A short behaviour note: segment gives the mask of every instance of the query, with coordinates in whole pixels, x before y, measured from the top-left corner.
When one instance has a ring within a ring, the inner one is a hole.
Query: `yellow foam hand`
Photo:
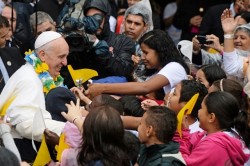
[[[46,143],[44,134],[43,133],[41,145],[38,152],[35,160],[33,164],[33,166],[43,166],[49,163],[51,160],[50,154]]]
[[[83,83],[92,78],[96,76],[98,76],[98,75],[97,71],[90,69],[82,69],[74,70],[71,65],[69,65],[67,66],[72,78],[74,82],[77,80],[82,79],[82,83]]]
[[[0,110],[0,116],[3,117],[6,113],[7,110],[15,98],[15,96],[12,97],[8,100],[7,101],[3,106],[2,110]]]
[[[178,121],[177,130],[179,132],[180,136],[181,139],[182,137],[182,122],[184,115],[188,115],[191,114],[191,113],[196,102],[198,98],[199,94],[200,93],[198,93],[194,95],[187,103],[179,112],[177,116]]]
[[[69,148],[70,147],[65,141],[65,135],[63,132],[60,136],[59,145],[57,147],[57,158],[56,158],[59,162],[61,159],[62,152],[64,151],[64,150]]]

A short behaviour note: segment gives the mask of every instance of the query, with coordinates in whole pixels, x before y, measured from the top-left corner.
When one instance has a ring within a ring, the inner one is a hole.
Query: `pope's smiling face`
[[[41,60],[47,64],[49,68],[49,72],[52,78],[56,78],[59,74],[60,76],[60,71],[62,67],[67,65],[67,57],[69,53],[69,47],[64,38],[61,37],[50,43],[48,43],[52,45],[46,50],[42,50],[39,52]]]

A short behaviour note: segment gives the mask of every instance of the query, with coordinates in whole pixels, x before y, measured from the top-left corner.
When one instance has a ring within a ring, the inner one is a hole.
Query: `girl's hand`
[[[88,104],[92,101],[86,96],[85,96],[83,92],[85,90],[82,88],[80,89],[76,87],[72,87],[74,88],[71,88],[71,91],[75,94],[76,98],[78,98],[86,104]]]
[[[75,94],[76,98],[82,99],[80,98],[84,96],[83,91],[84,93],[84,89],[82,86],[80,89],[77,87],[73,87],[69,90],[71,90],[71,92]]]
[[[73,102],[72,100],[70,103],[71,104],[65,104],[68,109],[68,113],[64,112],[61,112],[62,116],[70,122],[74,123],[73,122],[73,120],[78,117],[80,118],[82,117],[82,113],[80,107],[80,101],[78,98],[77,101],[76,106]]]
[[[149,99],[147,99],[141,102],[141,106],[144,110],[148,110],[150,108],[148,107],[154,106],[158,106],[159,105],[156,101]]]

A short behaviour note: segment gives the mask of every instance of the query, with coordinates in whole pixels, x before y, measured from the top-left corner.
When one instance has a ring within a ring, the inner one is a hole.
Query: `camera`
[[[77,33],[71,33],[66,35],[65,39],[69,46],[70,50],[71,53],[78,52],[84,52],[82,51],[88,52],[92,47],[93,43],[90,42],[88,38],[86,33],[81,34]]]
[[[196,37],[200,44],[202,45],[207,44],[208,45],[214,43],[211,41],[207,41],[207,40],[206,36],[198,35],[196,36],[198,37]]]

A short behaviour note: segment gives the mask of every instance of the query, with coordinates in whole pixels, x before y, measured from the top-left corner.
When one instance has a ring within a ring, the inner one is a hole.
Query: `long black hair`
[[[130,164],[128,156],[125,152],[124,133],[124,129],[123,124],[118,111],[113,108],[109,106],[102,106],[91,109],[91,110],[85,120],[83,125],[82,144],[80,148],[80,152],[78,154],[78,161],[79,165],[83,166],[87,165],[91,165],[92,163],[99,162],[106,166],[129,166]]]
[[[183,66],[187,74],[189,73],[189,69],[187,65],[182,58],[182,57],[174,43],[167,33],[164,31],[156,29],[157,30],[150,31],[145,34],[139,39],[139,43],[140,45],[143,43],[147,45],[149,47],[154,50],[158,53],[158,59],[162,68],[166,65],[171,62],[176,62]]]
[[[235,128],[242,138],[249,149],[250,145],[250,128],[248,125],[248,118],[249,114],[245,111],[239,109],[239,104],[236,98],[229,93],[228,92],[224,92],[216,91],[218,92],[213,92],[207,95],[207,96],[204,100],[207,110],[208,113],[214,113],[218,120],[220,129],[223,130],[231,130],[231,128]]]

